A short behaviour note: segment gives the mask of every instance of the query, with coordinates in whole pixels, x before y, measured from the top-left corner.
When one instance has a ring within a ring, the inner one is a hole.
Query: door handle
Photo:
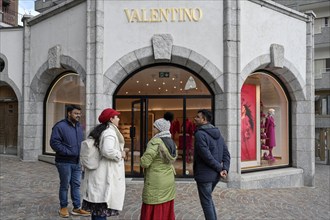
[[[130,127],[130,138],[134,138],[135,136],[135,127]]]

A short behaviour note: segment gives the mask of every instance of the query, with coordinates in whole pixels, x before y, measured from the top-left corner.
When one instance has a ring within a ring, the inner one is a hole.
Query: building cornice
[[[262,7],[265,7],[281,13],[289,16],[307,22],[309,21],[308,15],[305,14],[292,9],[287,7],[283,5],[270,0],[248,0],[254,3],[258,4]]]
[[[64,2],[60,3],[60,4],[53,7],[29,19],[27,23],[31,26],[40,22],[56,15],[76,6],[77,5],[82,4],[80,3],[87,1],[85,0],[67,0]]]

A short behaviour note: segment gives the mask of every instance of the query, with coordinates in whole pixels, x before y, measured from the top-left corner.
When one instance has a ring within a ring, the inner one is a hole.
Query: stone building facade
[[[193,134],[189,123],[200,108],[210,109],[213,113],[215,125],[221,130],[231,154],[231,167],[228,182],[224,183],[227,187],[250,188],[313,186],[315,169],[314,142],[314,120],[313,35],[314,13],[304,14],[267,0],[223,0],[207,2],[201,1],[149,1],[142,5],[140,1],[119,1],[67,0],[34,17],[25,16],[23,29],[0,29],[1,41],[0,57],[6,64],[0,75],[2,97],[14,94],[17,104],[17,154],[23,161],[52,160],[52,151],[49,146],[49,134],[54,123],[65,116],[65,105],[70,104],[82,105],[84,116],[82,121],[86,134],[96,124],[99,113],[106,107],[114,107],[121,112],[121,128],[127,142],[130,157],[127,162],[127,176],[139,177],[143,174],[137,164],[144,149],[144,145],[150,137],[150,122],[162,116],[165,111],[173,111],[180,125],[175,138],[181,154],[179,162],[176,166],[178,177],[192,178],[191,161]],[[277,146],[273,149],[265,145],[267,138],[264,124],[270,109],[275,110],[276,134]],[[2,99],[5,111],[12,112],[14,107]],[[243,122],[250,115],[248,131]],[[13,37],[21,40],[19,44],[11,43]],[[247,107],[250,113],[246,115]]]

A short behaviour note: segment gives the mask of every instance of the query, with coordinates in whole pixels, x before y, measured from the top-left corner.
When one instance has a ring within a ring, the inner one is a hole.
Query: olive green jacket
[[[145,204],[159,204],[164,203],[170,201],[174,199],[176,195],[175,178],[175,170],[172,164],[176,159],[177,155],[174,157],[171,156],[163,141],[159,138],[152,138],[149,142],[146,150],[141,158],[141,165],[144,169],[144,186],[142,195],[142,199]]]

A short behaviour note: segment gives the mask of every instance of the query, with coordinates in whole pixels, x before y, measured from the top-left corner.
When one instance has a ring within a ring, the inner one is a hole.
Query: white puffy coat
[[[101,136],[100,143],[100,147],[102,158],[98,168],[94,170],[85,170],[85,173],[83,182],[82,191],[83,199],[90,202],[95,203],[107,203],[108,207],[109,208],[121,211],[123,208],[126,187],[125,184],[125,169],[124,160],[121,153],[124,149],[124,139],[122,135],[116,126],[112,124],[110,124],[108,129],[104,130]]]

